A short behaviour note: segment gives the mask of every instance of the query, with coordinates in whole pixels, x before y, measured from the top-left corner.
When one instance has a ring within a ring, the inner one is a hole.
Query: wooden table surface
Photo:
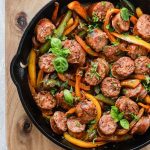
[[[6,124],[7,140],[7,144],[8,150],[58,150],[62,150],[63,149],[53,143],[49,140],[37,130],[35,126],[31,123],[30,119],[27,116],[20,102],[16,88],[13,83],[10,77],[10,63],[17,50],[19,42],[24,31],[26,27],[32,18],[38,11],[40,9],[47,3],[50,1],[48,0],[6,0],[6,60],[6,82],[7,88],[6,97],[7,95],[6,104]],[[146,147],[142,150],[146,150],[150,149],[150,146]]]

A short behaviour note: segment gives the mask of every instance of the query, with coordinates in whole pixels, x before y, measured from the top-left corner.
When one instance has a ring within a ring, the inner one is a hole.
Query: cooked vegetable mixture
[[[132,3],[126,0],[120,0],[122,2],[116,5],[106,1],[102,1],[95,3],[85,5],[81,4],[77,1],[73,1],[67,5],[68,10],[58,16],[60,9],[57,1],[51,19],[47,18],[40,19],[35,28],[35,33],[32,39],[33,47],[29,55],[28,70],[28,76],[29,86],[34,100],[41,111],[42,115],[49,124],[53,132],[64,137],[69,142],[83,148],[92,148],[103,145],[109,142],[118,142],[131,139],[136,134],[144,134],[150,127],[150,50],[150,15],[143,12],[139,7],[135,8]]]

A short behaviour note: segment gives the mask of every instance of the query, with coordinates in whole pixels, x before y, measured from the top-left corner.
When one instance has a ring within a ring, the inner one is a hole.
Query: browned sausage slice
[[[68,48],[70,51],[70,53],[67,59],[69,63],[73,64],[77,64],[82,65],[85,63],[86,55],[85,51],[83,50],[79,43],[75,40],[65,40],[63,43],[64,48]]]
[[[53,31],[55,28],[55,27],[49,19],[45,18],[41,19],[37,24],[35,30],[37,40],[42,43],[45,43],[46,39],[47,36],[52,35]]]
[[[147,56],[148,54],[148,50],[145,48],[137,45],[131,44],[130,45],[129,44],[127,48],[128,52],[128,55],[133,59],[135,59],[141,56]]]
[[[146,56],[140,56],[142,57],[138,57],[135,61],[135,73],[138,74],[148,74],[149,76],[150,72],[150,68],[149,66],[150,64],[150,59]]]
[[[150,120],[148,116],[143,116],[134,126],[131,131],[131,134],[138,134],[142,135],[143,134],[147,131],[150,126]]]
[[[98,52],[102,51],[103,47],[107,45],[108,41],[108,37],[107,37],[106,33],[101,30],[97,28],[94,29],[90,32],[88,34],[86,38],[86,40],[87,44],[97,52]]]
[[[116,130],[117,126],[117,124],[112,118],[110,114],[105,114],[100,118],[99,122],[98,129],[99,132],[105,134],[105,135],[109,135],[113,134]]]
[[[56,111],[52,117],[51,116],[50,123],[51,127],[54,132],[58,134],[63,134],[63,131],[64,133],[67,129],[67,119],[64,113],[60,111]]]
[[[103,21],[103,20],[105,17],[108,9],[114,8],[114,5],[112,3],[105,1],[100,1],[102,2],[98,2],[91,5],[88,10],[87,10],[90,17],[94,17],[94,16],[98,17],[99,21]]]
[[[112,67],[112,72],[115,72],[115,74],[117,77],[121,77],[121,79],[124,78],[128,77],[130,75],[134,72],[135,67],[134,62],[130,57],[122,57],[114,63]]]
[[[102,82],[101,86],[101,90],[104,96],[113,98],[117,98],[120,92],[121,86],[119,80],[111,77],[106,77]]]
[[[55,60],[55,55],[53,54],[45,54],[39,57],[39,63],[38,61],[39,67],[40,69],[47,73],[51,73],[55,71],[55,69],[53,63],[54,58]]]
[[[119,112],[124,112],[125,118],[129,120],[131,119],[131,113],[135,114],[136,116],[138,114],[139,110],[139,108],[137,104],[129,98],[125,96],[121,96],[121,97],[117,99],[116,104],[115,102],[116,107],[119,107],[117,108],[121,111]]]
[[[138,20],[136,25],[134,26],[134,30],[133,30],[135,34],[139,35],[140,36],[145,40],[150,41],[150,15],[146,14],[143,14]]]
[[[93,102],[86,100],[82,100],[84,101],[79,102],[76,107],[76,113],[79,118],[81,123],[85,124],[94,119],[95,119],[95,118],[97,114],[96,108],[94,104],[93,103]]]
[[[51,109],[55,107],[56,105],[56,101],[52,95],[48,92],[44,91],[39,92],[38,94],[36,94],[34,98],[38,106],[43,109]]]
[[[74,118],[70,118],[67,120],[67,124],[68,130],[70,135],[74,137],[79,139],[83,138],[86,125],[85,124],[81,124],[79,120],[80,119]]]
[[[112,20],[112,25],[114,28],[116,32],[121,33],[129,30],[130,25],[130,21],[124,21],[122,18],[120,13],[118,13]]]

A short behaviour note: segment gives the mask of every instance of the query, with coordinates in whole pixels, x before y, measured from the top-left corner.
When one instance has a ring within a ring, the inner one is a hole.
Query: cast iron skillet
[[[17,88],[19,95],[20,99],[25,110],[28,115],[37,128],[48,138],[55,143],[62,147],[66,149],[75,150],[82,150],[84,149],[71,144],[64,139],[63,137],[59,136],[52,132],[48,123],[46,123],[42,116],[33,99],[29,89],[27,78],[27,68],[24,69],[20,67],[20,62],[26,64],[27,62],[28,55],[32,47],[32,44],[31,39],[33,35],[35,26],[36,24],[40,19],[45,17],[50,18],[52,13],[54,9],[54,4],[55,0],[53,0],[50,2],[38,12],[36,16],[34,17],[25,31],[23,36],[20,42],[18,50],[11,63],[10,70],[11,76],[13,81]],[[150,129],[147,133],[142,136],[138,136],[134,137],[134,139],[127,141],[119,143],[114,144],[110,143],[106,145],[96,148],[98,150],[118,150],[139,149],[146,145],[150,143]],[[140,6],[145,13],[149,13],[150,15],[150,10],[149,8],[150,4],[150,0],[137,0],[139,1],[132,0],[132,3],[136,6]],[[59,13],[59,14],[66,10],[66,5],[72,0],[56,0],[60,3],[60,7],[61,9]],[[80,2],[84,3],[91,2],[96,2],[96,0],[80,0]],[[109,0],[115,3],[119,1],[117,0]]]

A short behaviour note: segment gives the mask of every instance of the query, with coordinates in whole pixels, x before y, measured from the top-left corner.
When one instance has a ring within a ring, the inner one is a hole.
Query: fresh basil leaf
[[[61,57],[56,57],[58,58],[54,59],[53,63],[55,70],[59,73],[63,73],[67,70],[69,66],[67,60],[65,58]]]
[[[124,7],[123,7],[120,12],[121,16],[121,17],[124,21],[128,21],[129,19],[129,15],[130,17],[128,9]]]
[[[150,70],[150,64],[147,64],[147,66]]]
[[[110,110],[111,117],[115,120],[113,121],[118,122],[119,120],[118,116],[119,112],[118,108],[115,106],[111,106],[111,112]]]
[[[73,97],[70,91],[66,89],[64,91],[64,99],[66,103],[72,106],[73,104]]]
[[[125,119],[121,119],[120,121],[120,125],[125,129],[129,129],[129,122]]]
[[[139,119],[139,117],[133,113],[129,114],[131,115],[132,119],[138,121]]]
[[[62,43],[60,39],[56,38],[51,38],[51,47],[53,48],[57,48],[61,49],[62,47]]]
[[[123,118],[124,114],[124,112],[122,112],[118,114],[118,119],[121,120]]]
[[[56,88],[51,88],[50,93],[54,96],[56,94],[57,90]]]
[[[96,122],[96,120],[91,120],[91,122],[90,120],[88,124],[91,125],[95,124]]]
[[[115,31],[114,30],[113,26],[112,28],[110,24],[109,23],[106,27],[106,29],[107,29],[111,32]]]

